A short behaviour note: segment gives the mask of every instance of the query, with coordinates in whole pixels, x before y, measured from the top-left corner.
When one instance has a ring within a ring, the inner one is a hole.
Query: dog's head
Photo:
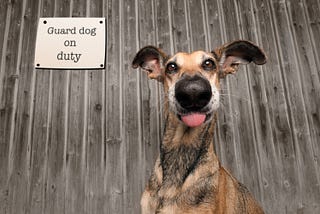
[[[228,74],[236,72],[240,64],[247,64],[251,62],[260,65],[266,63],[266,57],[263,51],[257,46],[250,42],[241,40],[226,44],[218,48],[211,52],[197,51],[190,53],[179,52],[172,56],[168,56],[158,48],[151,46],[143,47],[136,55],[132,64],[133,68],[141,67],[147,73],[149,78],[158,80],[163,83],[166,96],[169,102],[169,108],[186,126],[193,127],[199,126],[211,120],[213,114],[219,106],[219,100],[220,78],[224,77]]]

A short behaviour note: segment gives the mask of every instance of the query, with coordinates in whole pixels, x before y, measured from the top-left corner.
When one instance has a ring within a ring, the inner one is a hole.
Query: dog
[[[147,184],[141,199],[141,206],[142,214],[160,213],[171,214],[202,214],[206,213],[225,214],[245,213],[256,214],[264,213],[258,202],[254,199],[245,186],[240,183],[226,170],[222,167],[213,149],[213,138],[216,119],[216,112],[219,106],[219,99],[220,79],[237,71],[239,65],[252,62],[258,65],[266,64],[266,55],[258,46],[249,41],[241,40],[225,44],[211,52],[197,51],[191,53],[179,52],[170,57],[160,49],[153,46],[147,46],[138,51],[132,62],[132,68],[141,68],[147,74],[150,79],[155,79],[163,84],[165,98],[164,107],[165,123],[163,140],[160,145],[160,154],[157,158],[153,172]]]

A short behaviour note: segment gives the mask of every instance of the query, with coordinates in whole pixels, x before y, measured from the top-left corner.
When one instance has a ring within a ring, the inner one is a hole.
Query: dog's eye
[[[209,59],[205,60],[202,64],[202,68],[205,70],[210,71],[215,69],[216,67],[216,66],[213,60]]]
[[[166,72],[170,74],[171,74],[175,73],[178,69],[178,67],[176,63],[171,62],[171,63],[168,64],[166,68]]]

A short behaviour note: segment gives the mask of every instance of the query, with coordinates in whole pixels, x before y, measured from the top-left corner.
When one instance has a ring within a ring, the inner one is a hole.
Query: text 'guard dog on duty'
[[[219,99],[220,79],[231,73],[235,73],[240,64],[247,64],[251,62],[262,66],[266,61],[266,57],[263,51],[256,45],[248,41],[241,40],[229,43],[211,52],[197,51],[190,53],[179,52],[172,56],[168,56],[158,48],[151,46],[144,47],[136,55],[132,64],[133,68],[141,67],[151,79],[155,79],[163,83],[165,98],[164,106],[165,120],[165,127],[163,140],[160,146],[160,154],[156,162],[155,167],[144,192],[141,201],[142,214],[160,213],[171,214],[199,214],[206,213],[225,214],[248,213],[257,214],[264,213],[262,209],[244,186],[222,167],[213,149],[213,135],[216,118],[216,111],[219,106]]]

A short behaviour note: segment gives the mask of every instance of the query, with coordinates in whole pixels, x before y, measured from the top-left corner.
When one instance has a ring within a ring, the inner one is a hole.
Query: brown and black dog
[[[252,213],[257,214],[264,212],[245,187],[223,168],[214,152],[213,145],[213,135],[216,118],[216,111],[219,106],[219,97],[220,79],[231,73],[235,73],[239,64],[247,64],[251,62],[260,65],[266,63],[266,57],[263,51],[257,46],[250,42],[241,40],[226,44],[212,52],[198,51],[190,53],[179,52],[172,56],[168,56],[158,48],[151,46],[144,47],[136,55],[132,64],[133,68],[141,67],[151,79],[156,79],[163,83],[165,98],[164,106],[165,118],[165,127],[163,141],[160,146],[160,154],[156,162],[155,167],[141,199],[142,214],[164,213],[169,214],[213,213],[218,214]]]

